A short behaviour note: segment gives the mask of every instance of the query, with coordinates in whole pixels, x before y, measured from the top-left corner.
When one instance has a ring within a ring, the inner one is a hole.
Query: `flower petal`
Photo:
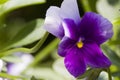
[[[8,63],[7,66],[7,70],[8,68],[7,73],[13,75],[18,75],[30,64],[33,60],[33,56],[29,54],[24,54],[22,53],[18,54],[20,53],[15,53],[18,55],[22,55],[20,57],[22,61],[17,63]]]
[[[60,8],[53,6],[51,6],[47,11],[44,25],[44,28],[49,32],[55,36],[61,38],[63,37],[64,33],[61,23],[62,21],[60,15]]]
[[[80,75],[84,74],[85,70],[86,72],[86,67],[83,56],[81,55],[79,54],[81,54],[77,47],[72,48],[69,52],[70,53],[66,55],[65,60],[64,62],[67,69],[74,77],[82,76]]]
[[[109,21],[105,18],[104,18],[100,15],[95,13],[89,12],[87,12],[83,17],[80,24],[80,29],[81,35],[82,35],[88,40],[92,40],[96,42],[98,44],[100,44],[104,42],[110,38],[112,37],[113,33],[112,29],[112,25],[110,21]]]
[[[63,57],[65,57],[67,53],[67,50],[68,52],[70,48],[71,49],[76,42],[76,41],[73,40],[67,37],[63,37],[63,38],[60,43],[58,49],[58,54]]]
[[[111,64],[111,63],[108,58],[104,55],[99,47],[96,43],[90,42],[92,43],[85,43],[83,48],[84,54],[84,56],[86,63],[87,64],[94,68],[105,68],[110,66]]]
[[[1,71],[3,66],[3,62],[0,58],[0,73]]]
[[[67,1],[69,0],[64,0],[61,6],[61,11],[60,9],[61,15],[60,13],[61,17],[66,18],[68,18],[74,20],[74,22],[78,25],[80,22],[80,16],[77,3],[77,0],[71,0]]]
[[[64,19],[62,23],[65,35],[66,36],[77,41],[78,41],[79,36],[78,32],[77,27],[73,20],[69,19]]]

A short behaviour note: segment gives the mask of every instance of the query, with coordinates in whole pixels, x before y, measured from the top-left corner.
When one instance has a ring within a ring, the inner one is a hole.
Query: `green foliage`
[[[45,2],[45,0],[9,0],[3,4],[1,8],[0,6],[0,16],[1,16],[7,13],[16,9],[17,9],[28,6],[35,5],[36,4],[40,4]]]
[[[5,56],[1,58],[3,60],[7,62],[13,63],[17,63],[22,61],[19,57],[15,56]]]
[[[32,80],[39,80],[37,79],[36,79],[33,75],[31,79]]]
[[[50,68],[44,67],[45,68],[39,67],[38,68],[37,67],[33,68],[32,68],[28,70],[27,69],[27,73],[25,73],[35,77],[36,79],[37,80],[63,80],[65,79],[61,77],[57,74]],[[46,78],[46,76],[47,76],[47,77]]]
[[[4,24],[5,17],[9,14],[8,13],[17,9],[18,9],[29,6],[39,4],[41,4],[45,2],[45,0],[12,0],[4,1],[6,0],[1,0],[1,4],[2,3],[4,4],[0,5],[0,27],[4,27],[5,22]]]
[[[26,23],[22,23],[19,21],[20,22],[16,21],[15,20],[14,24],[7,25],[7,26],[0,29],[0,45],[1,43],[0,47],[0,50],[5,49],[3,50],[8,49],[13,47],[17,47],[29,44],[41,38],[45,33],[45,31],[42,27],[44,21],[41,19],[36,19],[38,20],[34,20],[25,24]]]
[[[9,0],[0,0],[0,5],[3,4]]]
[[[112,21],[117,18],[120,17],[120,13],[119,8],[120,10],[120,6],[119,3],[120,5],[120,0],[98,0],[96,7],[97,7],[97,11],[101,14],[108,19]]]
[[[120,62],[118,61],[120,61],[120,57],[114,52],[116,51],[111,50],[108,46],[104,45],[102,47],[105,52],[109,58],[112,62],[114,64],[118,66],[120,66]]]

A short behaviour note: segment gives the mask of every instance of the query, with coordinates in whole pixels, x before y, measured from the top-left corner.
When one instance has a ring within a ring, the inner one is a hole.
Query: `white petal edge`
[[[61,29],[61,25],[62,19],[60,17],[60,8],[59,7],[51,6],[47,11],[45,22],[44,27],[46,30],[55,36],[61,38],[61,36],[63,33],[63,31]]]
[[[78,7],[77,2],[77,0],[64,0],[61,6],[61,11],[60,9],[61,12],[60,13],[62,18],[68,18],[74,20],[74,21],[78,26],[80,22],[80,16]]]

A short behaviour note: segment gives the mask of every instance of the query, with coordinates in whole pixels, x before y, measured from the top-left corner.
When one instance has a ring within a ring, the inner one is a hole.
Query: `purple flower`
[[[111,64],[111,63],[107,57],[105,56],[100,48],[100,44],[101,44],[107,40],[112,37],[113,34],[112,29],[112,25],[107,19],[102,17],[101,15],[91,12],[87,12],[82,18],[82,19],[80,18],[78,9],[77,2],[76,0],[64,0],[61,6],[61,8],[55,6],[51,6],[48,10],[47,12],[44,26],[46,30],[57,37],[58,37],[62,40],[61,41],[58,48],[58,54],[63,57],[65,57],[64,63],[68,71],[75,77],[81,76],[86,70],[86,67],[89,66],[93,68],[105,68],[110,66]]]

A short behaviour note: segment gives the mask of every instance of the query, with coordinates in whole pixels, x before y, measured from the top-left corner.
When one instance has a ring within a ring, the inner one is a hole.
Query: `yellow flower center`
[[[78,48],[82,48],[83,46],[83,42],[81,41],[79,42],[77,42],[77,46]]]

